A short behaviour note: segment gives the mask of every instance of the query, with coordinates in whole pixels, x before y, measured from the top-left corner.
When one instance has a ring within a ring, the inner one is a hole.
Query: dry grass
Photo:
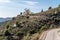
[[[30,36],[28,33],[26,36],[24,36],[22,40],[38,40],[40,35],[39,33],[36,33]]]

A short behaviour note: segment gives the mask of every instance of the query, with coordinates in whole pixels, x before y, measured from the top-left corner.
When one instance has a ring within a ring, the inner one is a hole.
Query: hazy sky
[[[47,10],[49,6],[52,6],[53,8],[58,6],[60,4],[60,0],[0,0],[0,17],[11,17],[15,16],[19,14],[19,12],[24,11],[25,8],[29,8],[32,12],[40,12],[42,9]]]

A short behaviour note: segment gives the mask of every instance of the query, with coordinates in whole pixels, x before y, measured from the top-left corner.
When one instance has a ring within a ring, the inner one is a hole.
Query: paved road
[[[40,37],[39,40],[60,40],[60,29],[53,29],[54,30],[46,31],[46,32],[44,32],[44,34],[41,35],[42,36],[42,38]],[[43,35],[43,36],[42,35]]]

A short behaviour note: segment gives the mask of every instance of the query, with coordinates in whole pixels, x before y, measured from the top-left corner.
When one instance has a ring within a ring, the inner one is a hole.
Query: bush
[[[15,35],[19,36],[23,36],[25,34],[21,32],[17,32],[17,34]]]
[[[29,16],[25,17],[28,19],[29,19]]]
[[[10,36],[11,34],[7,29],[5,32],[5,36]]]
[[[52,9],[52,7],[49,7],[48,10]]]
[[[16,22],[16,27],[19,27],[20,26],[19,22]]]
[[[16,34],[19,38],[19,40],[21,40],[23,38],[24,34],[23,32],[17,32]]]
[[[9,25],[6,25],[7,30],[9,27]]]
[[[16,22],[16,27],[22,28],[23,26],[20,24],[22,23]]]
[[[28,33],[32,34],[36,33],[36,30],[32,30]]]
[[[22,12],[19,14],[22,15]]]
[[[16,17],[11,18],[14,20],[15,18]]]

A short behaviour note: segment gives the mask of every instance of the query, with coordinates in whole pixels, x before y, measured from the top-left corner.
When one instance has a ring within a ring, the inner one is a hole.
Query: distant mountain
[[[0,18],[0,23],[3,22],[13,19],[11,18]]]

